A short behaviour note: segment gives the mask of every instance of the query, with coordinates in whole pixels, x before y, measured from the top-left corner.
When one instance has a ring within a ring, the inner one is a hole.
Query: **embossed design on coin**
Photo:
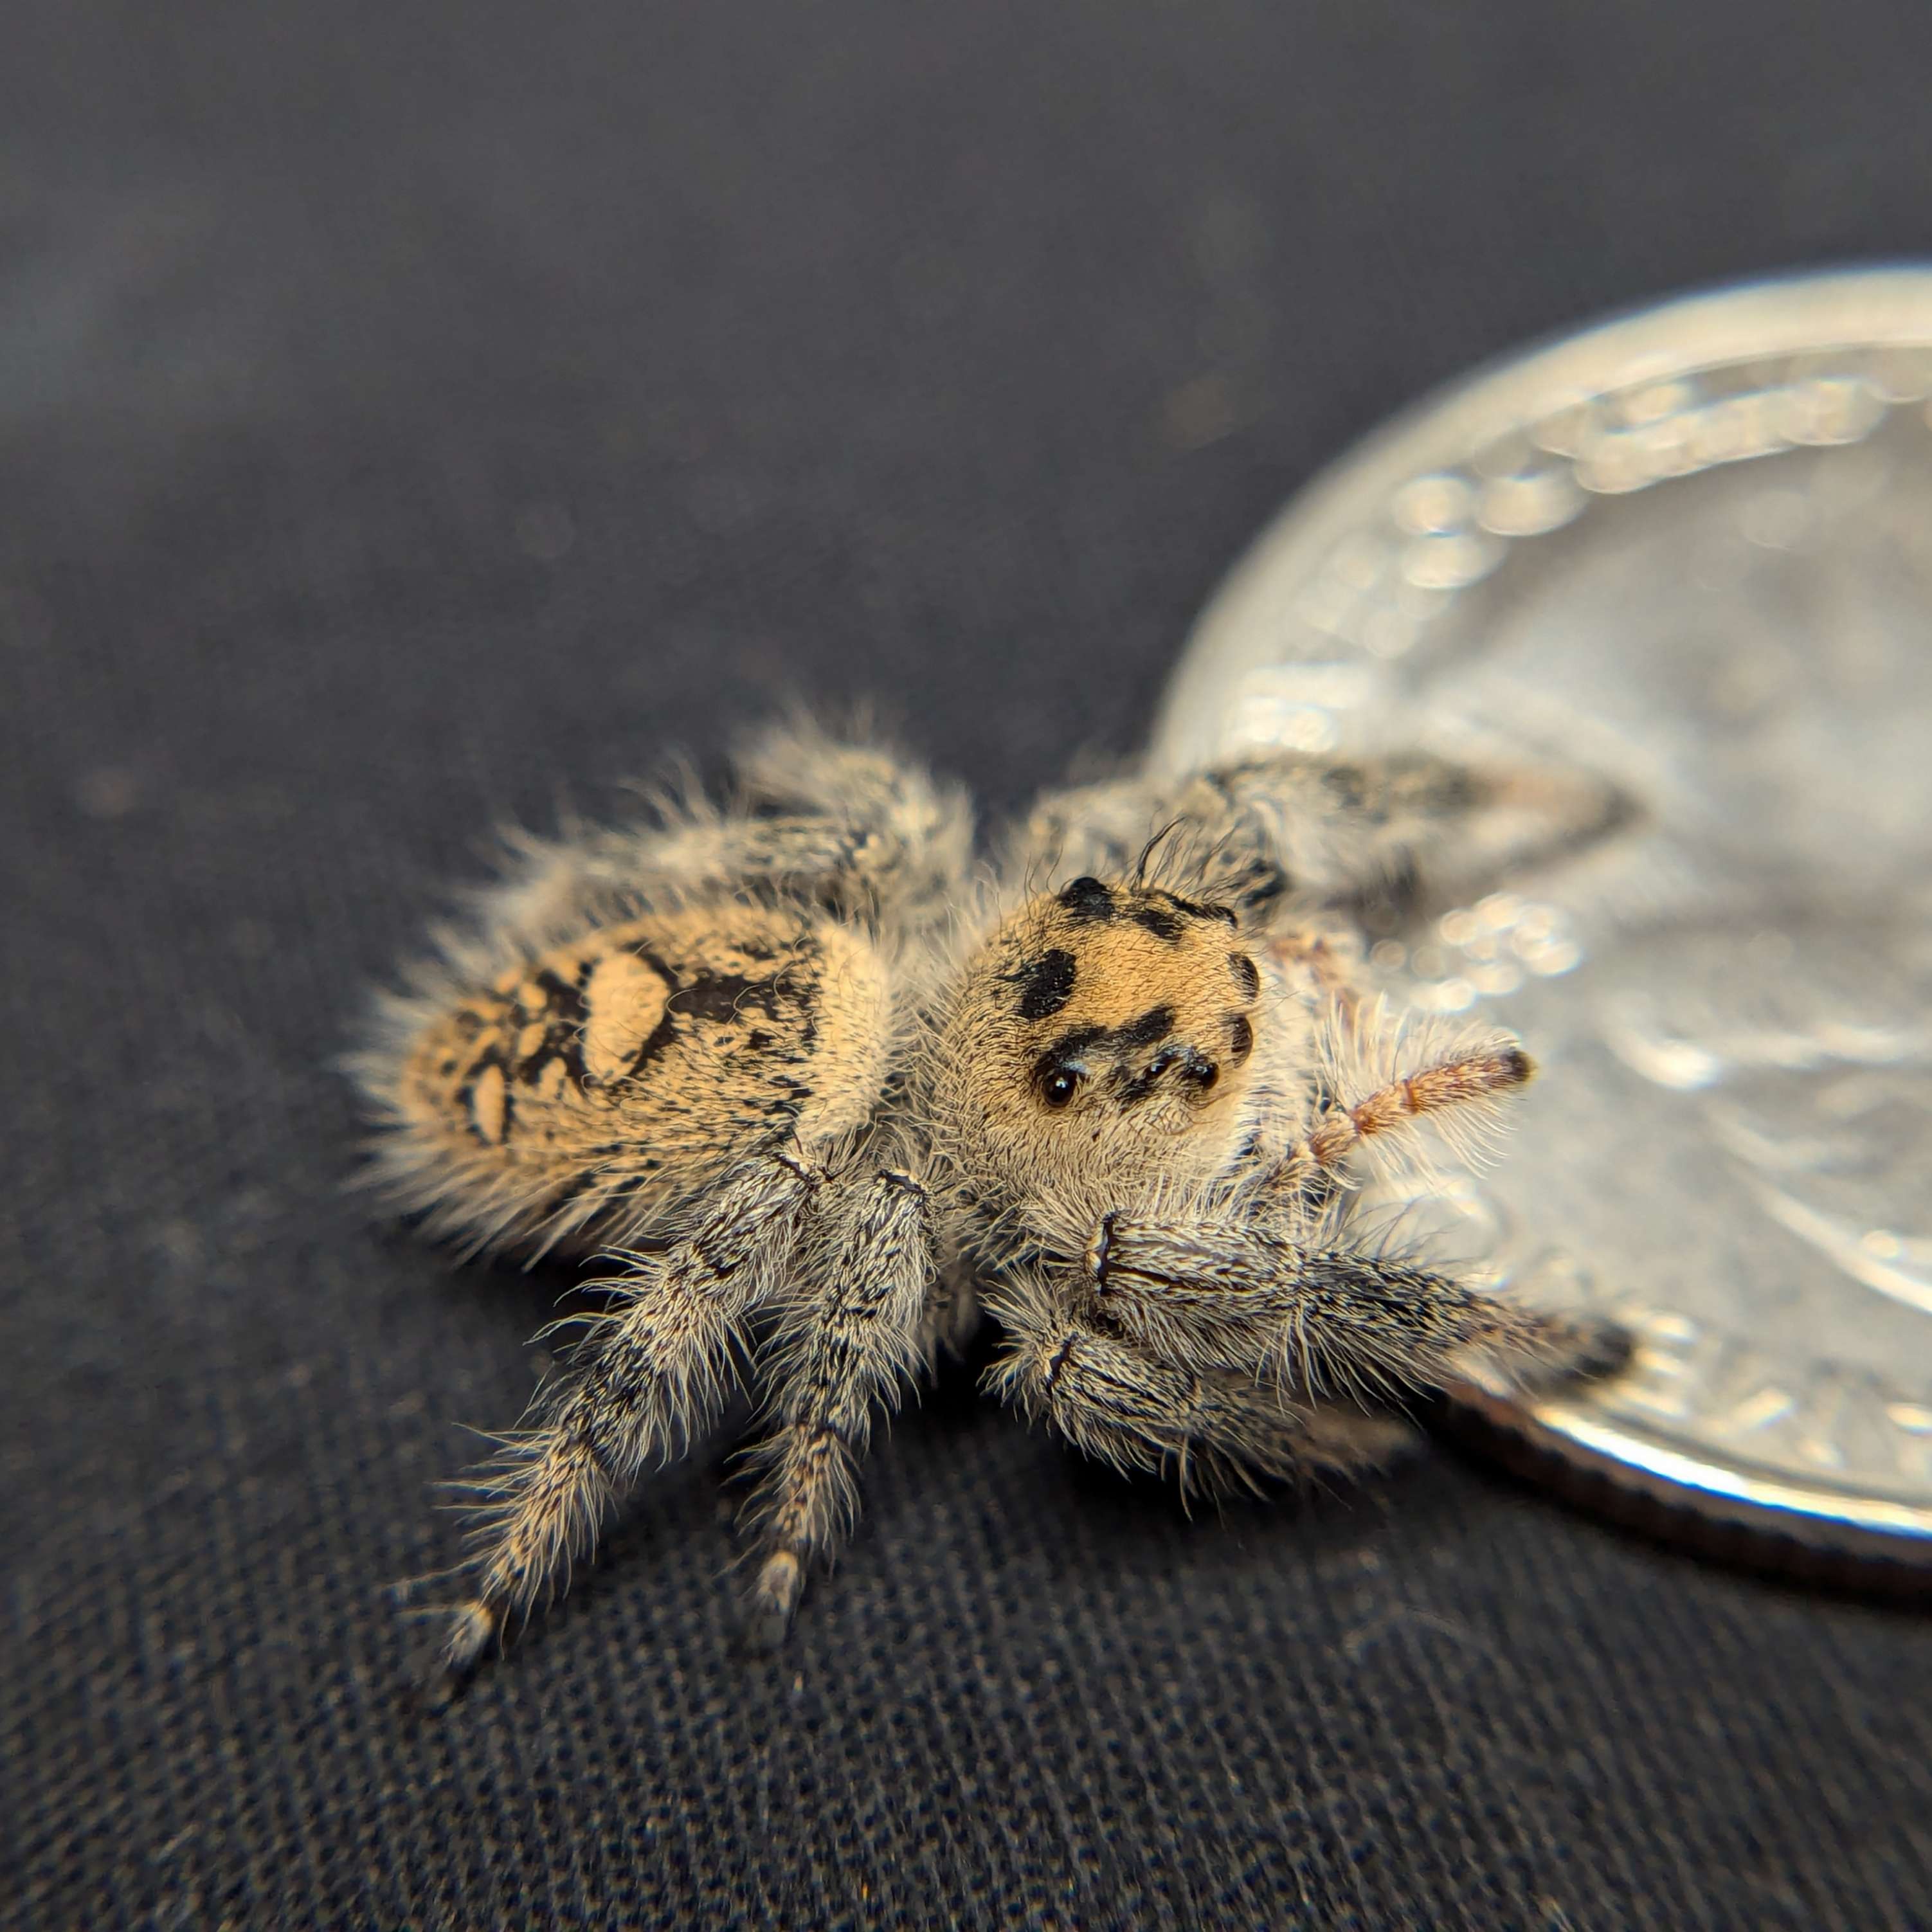
[[[1370,962],[1390,993],[1437,1012],[1493,1007],[1546,1064],[1516,1144],[1480,1195],[1433,1205],[1465,1220],[1491,1268],[1538,1300],[1614,1312],[1642,1338],[1633,1369],[1614,1384],[1526,1409],[1472,1394],[1472,1402],[1518,1438],[1656,1499],[1804,1544],[1932,1566],[1932,272],[1889,271],[1793,279],[1669,304],[1550,347],[1474,380],[1377,436],[1306,493],[1262,538],[1204,616],[1171,692],[1153,761],[1178,770],[1251,743],[1355,749],[1420,741],[1453,754],[1571,764],[1613,778],[1645,808],[1644,824],[1517,878],[1471,880],[1470,903],[1381,939]]]

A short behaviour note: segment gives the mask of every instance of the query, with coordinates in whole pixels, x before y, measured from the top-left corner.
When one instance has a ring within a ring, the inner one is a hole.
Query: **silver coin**
[[[1436,1202],[1494,1275],[1542,1304],[1596,1307],[1629,1323],[1640,1348],[1623,1377],[1530,1406],[1465,1390],[1493,1439],[1544,1472],[1587,1472],[1594,1493],[1911,1573],[1932,1562],[1932,272],[1900,269],[1789,279],[1674,302],[1605,326],[1480,374],[1381,431],[1309,488],[1262,537],[1204,614],[1172,684],[1151,756],[1172,771],[1259,744],[1357,750],[1420,742],[1460,757],[1580,766],[1615,778],[1645,808],[1643,824],[1376,946],[1374,965],[1394,996],[1434,1012],[1486,1010],[1522,1034],[1544,1067],[1501,1164]]]

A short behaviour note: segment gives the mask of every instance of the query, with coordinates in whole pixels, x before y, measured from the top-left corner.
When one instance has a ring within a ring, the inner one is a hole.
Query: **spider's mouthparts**
[[[1096,1234],[1087,1247],[1084,1258],[1087,1269],[1098,1287],[1104,1289],[1106,1285],[1107,1271],[1116,1216],[1111,1210],[1102,1216]]]

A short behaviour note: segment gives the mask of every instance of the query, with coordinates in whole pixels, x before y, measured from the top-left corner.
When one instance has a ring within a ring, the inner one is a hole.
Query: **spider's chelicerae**
[[[1614,1330],[1510,1304],[1376,1235],[1356,1209],[1350,1170],[1424,1118],[1480,1127],[1533,1070],[1511,1036],[1406,1031],[1359,991],[1360,910],[1366,902],[1607,823],[1615,802],[1588,783],[1466,769],[1419,755],[1351,763],[1287,754],[1257,756],[1169,786],[1111,782],[1049,796],[1010,838],[1004,865],[976,868],[964,797],[885,749],[793,724],[748,743],[728,803],[670,802],[651,825],[534,846],[384,1016],[358,1071],[382,1120],[376,1173],[434,1231],[483,1247],[590,1250],[609,1258],[602,1312],[499,1457],[484,1470],[467,1599],[454,1610],[440,1668],[458,1682],[510,1621],[554,1588],[639,1472],[693,1442],[746,1375],[763,1401],[749,1612],[753,1636],[773,1642],[852,1523],[870,1422],[988,1310],[1004,1332],[992,1389],[1088,1453],[1125,1468],[1167,1469],[1192,1489],[1372,1466],[1406,1439],[1401,1395],[1472,1373],[1533,1384],[1616,1365]]]

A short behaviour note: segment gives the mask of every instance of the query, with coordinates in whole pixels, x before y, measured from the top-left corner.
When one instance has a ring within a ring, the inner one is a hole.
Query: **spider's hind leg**
[[[753,830],[797,814],[796,823],[816,827],[826,846],[821,865],[824,889],[846,909],[867,914],[885,911],[915,925],[940,916],[968,867],[972,839],[971,812],[964,793],[860,731],[840,737],[802,715],[765,728],[740,740],[734,756],[742,821]]]
[[[438,1661],[442,1690],[466,1678],[507,1623],[558,1588],[573,1557],[591,1546],[608,1509],[652,1458],[670,1459],[713,1420],[736,1376],[733,1358],[746,1320],[772,1291],[800,1217],[819,1184],[819,1178],[787,1157],[772,1156],[749,1160],[721,1185],[685,1235],[662,1253],[626,1256],[626,1273],[606,1284],[616,1298],[576,1351],[566,1373],[540,1394],[530,1422],[471,1486],[483,1495],[472,1542],[473,1594],[455,1608]]]
[[[857,1467],[866,1450],[874,1407],[894,1407],[900,1388],[926,1366],[924,1323],[935,1270],[926,1190],[913,1175],[889,1169],[843,1184],[823,1204],[801,1257],[801,1295],[775,1336],[767,1376],[773,1385],[773,1430],[752,1454],[765,1474],[748,1513],[758,1538],[758,1564],[749,1598],[748,1636],[756,1648],[774,1648],[788,1629],[812,1563],[830,1558],[848,1533],[858,1509]]]

